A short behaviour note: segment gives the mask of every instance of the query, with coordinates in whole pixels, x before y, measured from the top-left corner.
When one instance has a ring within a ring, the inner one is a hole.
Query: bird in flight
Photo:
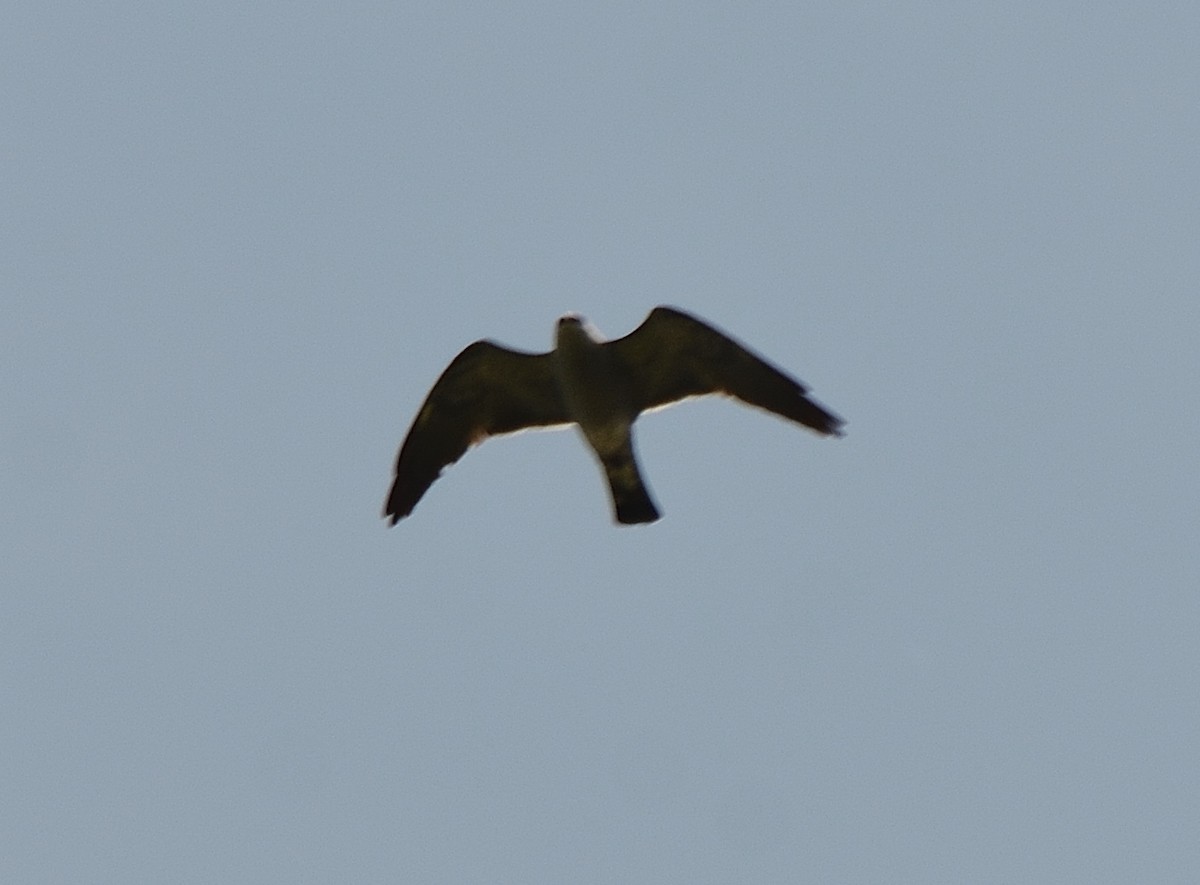
[[[806,396],[807,388],[717,330],[680,310],[661,306],[654,309],[637,329],[621,338],[605,341],[577,314],[567,314],[557,321],[555,349],[542,355],[516,351],[487,340],[476,341],[463,350],[438,378],[415,418],[397,456],[394,480],[382,515],[392,525],[409,514],[436,479],[470,447],[491,436],[529,429],[577,425],[607,476],[615,520],[622,524],[650,523],[661,517],[641,476],[633,448],[632,425],[640,414],[695,396],[721,393],[792,420],[822,435],[840,436],[843,421]]]

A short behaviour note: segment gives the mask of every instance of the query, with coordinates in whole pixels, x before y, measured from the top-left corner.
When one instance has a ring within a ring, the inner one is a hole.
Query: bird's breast
[[[617,425],[627,426],[635,416],[629,381],[621,367],[601,347],[561,348],[557,352],[557,380],[572,419],[588,433],[589,429]]]

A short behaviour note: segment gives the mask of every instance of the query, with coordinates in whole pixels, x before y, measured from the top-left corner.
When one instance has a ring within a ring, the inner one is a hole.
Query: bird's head
[[[601,340],[597,330],[588,323],[584,317],[576,313],[568,313],[557,319],[556,342],[561,343],[565,337],[573,340],[588,339],[592,341],[597,341]]]

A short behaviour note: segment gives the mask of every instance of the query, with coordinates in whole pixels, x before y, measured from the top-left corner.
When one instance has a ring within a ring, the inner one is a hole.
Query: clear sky
[[[18,883],[1194,882],[1200,879],[1200,416],[1196,392],[1200,330],[1200,5],[1185,3],[258,3],[148,4],[67,2],[9,8],[0,40],[0,881]],[[379,517],[396,449],[430,384],[461,347],[483,336],[529,351],[549,348],[557,315],[574,309],[616,337],[663,302],[705,317],[802,379],[848,423],[846,439],[829,441],[728,401],[693,401],[638,424],[640,460],[665,517],[652,527],[614,527],[599,470],[574,432],[530,434],[485,443],[448,471],[409,519],[389,531]]]

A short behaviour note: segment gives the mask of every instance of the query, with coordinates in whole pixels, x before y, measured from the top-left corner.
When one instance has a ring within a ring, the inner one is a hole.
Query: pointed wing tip
[[[840,438],[845,436],[845,421],[810,400],[805,399],[805,404],[810,407],[805,415],[799,417],[788,415],[784,415],[797,421],[819,435]]]
[[[404,511],[394,500],[389,499],[385,506],[381,515],[386,523],[388,528],[394,527],[400,520],[408,516],[412,512],[413,506]]]
[[[845,421],[841,417],[825,408],[819,403],[804,397],[806,404],[811,406],[809,417],[814,420],[809,421],[801,420],[820,435],[829,436],[840,438],[845,436]]]

